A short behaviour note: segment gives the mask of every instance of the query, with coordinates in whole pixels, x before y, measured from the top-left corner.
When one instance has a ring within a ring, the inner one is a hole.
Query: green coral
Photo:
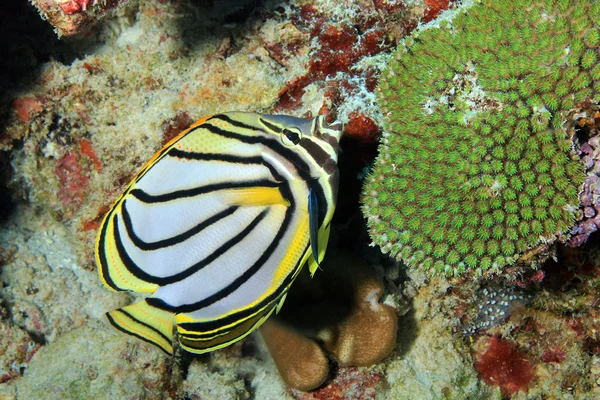
[[[378,87],[378,98],[385,116],[385,131],[373,171],[366,180],[362,200],[372,239],[386,252],[431,274],[457,275],[467,271],[496,272],[513,263],[526,251],[540,244],[565,238],[574,222],[579,193],[584,179],[584,170],[573,150],[573,144],[563,127],[569,112],[577,105],[589,100],[597,100],[600,83],[600,67],[596,64],[600,43],[600,2],[567,1],[495,0],[475,4],[441,26],[424,29],[405,40],[391,59]]]

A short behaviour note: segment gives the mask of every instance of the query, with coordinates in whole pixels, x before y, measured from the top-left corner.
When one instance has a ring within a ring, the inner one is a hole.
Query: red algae
[[[341,25],[334,25],[333,23],[321,21],[315,25],[319,27],[311,29],[311,38],[317,37],[321,47],[312,55],[308,72],[305,76],[295,78],[287,84],[285,88],[279,94],[280,100],[276,107],[279,110],[296,108],[301,105],[300,100],[305,91],[306,86],[318,80],[322,80],[333,75],[338,72],[347,72],[352,64],[356,62],[360,57],[356,47],[359,41],[358,32],[354,27],[345,24]]]
[[[47,20],[53,27],[59,36],[70,36],[86,32],[91,26],[110,10],[115,8],[120,5],[125,3],[129,0],[107,0],[103,1],[85,0],[60,0],[56,1],[40,0],[31,0],[30,2],[36,7],[42,19]]]
[[[293,389],[289,390],[290,394],[297,400],[344,400],[359,399],[364,400],[375,399],[376,392],[375,388],[380,379],[380,375],[376,373],[366,371],[361,371],[355,367],[341,367],[337,372],[335,377],[330,383],[312,392],[307,393]]]
[[[546,350],[542,355],[542,360],[547,363],[560,363],[566,359],[566,355],[564,351],[557,347],[555,348]]]
[[[333,77],[339,72],[357,75],[351,71],[352,67],[364,57],[376,55],[388,48],[391,47],[384,28],[375,26],[374,21],[365,21],[361,26],[355,26],[347,22],[334,23],[330,21],[319,11],[315,7],[307,5],[301,8],[299,15],[295,22],[299,28],[309,32],[311,40],[316,40],[319,46],[311,55],[307,74],[293,79],[280,91],[278,103],[275,107],[276,111],[284,111],[301,107],[301,98],[304,94],[307,86],[314,82]]]
[[[424,23],[428,22],[436,18],[440,12],[449,8],[453,0],[426,0],[425,3],[427,7],[423,20]]]
[[[174,138],[191,124],[193,121],[189,115],[185,112],[180,112],[172,118],[168,119],[161,125],[161,129],[163,133],[162,145],[164,145]]]
[[[512,395],[520,391],[526,391],[529,386],[533,381],[534,373],[533,365],[529,359],[517,349],[516,345],[500,338],[496,335],[488,339],[479,350],[476,356],[475,367],[478,373],[487,384],[500,387],[501,391],[503,395]]]
[[[90,158],[97,172],[101,174],[103,165],[95,153],[89,140],[83,139],[79,142],[80,148],[80,152]]]
[[[83,169],[79,163],[77,154],[73,152],[68,152],[59,160],[55,168],[55,172],[59,179],[60,184],[59,189],[59,199],[64,204],[67,209],[76,210],[82,205],[82,202],[89,185],[89,177],[85,175]]]
[[[350,137],[365,143],[377,143],[381,132],[381,130],[372,119],[355,111],[348,114],[349,121],[346,125],[344,134]]]
[[[31,112],[37,112],[41,111],[41,104],[35,98],[31,97],[24,97],[15,99],[11,103],[11,108],[17,112],[17,116],[20,121],[25,122],[29,122],[31,117]]]
[[[93,4],[93,0],[69,0],[63,1],[58,3],[59,6],[66,15],[70,15],[74,14],[83,10],[84,11]]]
[[[82,224],[82,228],[84,231],[97,230],[100,226],[100,224],[105,215],[109,210],[110,209],[108,205],[103,205],[98,211],[97,216],[93,219],[84,221]]]
[[[378,0],[373,0],[373,3],[376,9],[384,11],[390,14],[395,13],[404,9],[405,7],[404,3],[400,1]]]

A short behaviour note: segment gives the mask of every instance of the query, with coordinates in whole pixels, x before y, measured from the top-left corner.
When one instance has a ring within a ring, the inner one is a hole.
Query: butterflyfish
[[[279,310],[292,283],[304,265],[314,274],[325,254],[338,188],[337,154],[342,130],[342,122],[328,123],[324,115],[308,120],[287,116],[231,112],[211,116],[197,121],[168,143],[145,164],[106,214],[100,227],[96,244],[96,259],[101,280],[110,290],[148,293],[148,297],[136,303],[108,312],[108,320],[117,329],[154,344],[169,354],[173,352],[173,336],[175,326],[180,346],[191,353],[203,353],[225,347],[243,338],[256,329],[275,311]]]

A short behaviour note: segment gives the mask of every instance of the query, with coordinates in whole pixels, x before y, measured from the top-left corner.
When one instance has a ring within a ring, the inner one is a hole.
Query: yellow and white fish
[[[168,353],[172,353],[173,325],[177,327],[179,342],[189,352],[202,353],[225,347],[241,339],[259,327],[274,310],[279,310],[292,283],[306,262],[313,275],[324,256],[336,201],[338,182],[337,155],[342,126],[339,120],[329,125],[322,115],[308,121],[294,117],[235,112],[230,112],[201,119],[171,141],[147,162],[105,216],[96,242],[96,258],[102,283],[112,290],[152,293],[142,301],[107,313],[109,321],[118,329],[156,345]]]

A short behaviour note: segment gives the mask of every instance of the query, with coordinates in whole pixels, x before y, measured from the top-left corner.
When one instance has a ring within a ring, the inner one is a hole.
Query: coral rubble
[[[123,345],[127,340],[107,326],[96,321],[65,334],[50,346],[44,347],[31,361],[28,372],[18,386],[19,398],[27,399],[76,398],[124,398],[129,393],[136,392],[149,399],[160,399],[165,397],[161,394],[169,391],[171,363],[164,356],[145,344]],[[146,365],[144,375],[139,375],[137,371],[141,365]]]
[[[58,36],[70,36],[83,33],[90,29],[95,23],[109,11],[127,2],[127,0],[108,0],[104,1],[84,0],[30,0],[33,5],[37,8],[42,18],[48,21],[53,27]]]
[[[526,253],[558,240],[566,241],[574,224],[584,177],[584,168],[575,152],[572,138],[567,135],[565,124],[573,107],[598,97],[600,73],[596,60],[600,42],[599,24],[594,16],[600,9],[597,3],[534,1],[477,2],[449,23],[442,22],[407,38],[394,55],[380,80],[378,93],[385,117],[385,130],[376,164],[363,190],[363,208],[373,240],[384,251],[430,274],[460,275],[468,271],[497,273]]]

